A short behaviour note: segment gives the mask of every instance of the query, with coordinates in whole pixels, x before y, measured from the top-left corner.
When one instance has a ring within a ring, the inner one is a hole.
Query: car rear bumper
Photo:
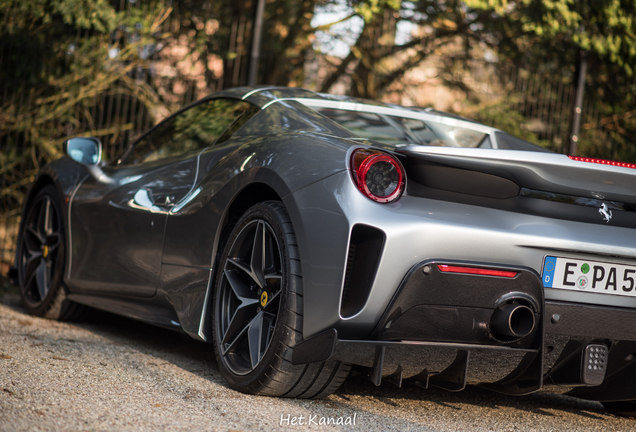
[[[499,392],[514,395],[528,394],[543,389],[595,400],[636,400],[636,311],[624,308],[580,304],[545,300],[539,275],[527,268],[505,268],[469,263],[429,260],[418,265],[408,274],[368,339],[347,338],[345,329],[331,328],[294,347],[292,360],[296,365],[334,359],[355,365],[378,386],[383,379],[401,386],[404,381],[424,387],[432,385],[454,391],[462,390],[467,384],[477,384]],[[504,331],[495,316],[505,305],[521,305],[533,312],[511,317],[508,322],[518,319],[532,320],[531,326],[516,336]],[[512,271],[515,277],[506,277],[440,272],[440,265]]]
[[[308,339],[330,328],[337,329],[341,337],[350,340],[369,339],[405,278],[421,262],[435,258],[449,258],[465,262],[485,261],[499,267],[522,267],[534,271],[537,276],[541,274],[546,256],[605,262],[636,266],[633,229],[621,227],[590,224],[458,203],[405,195],[397,203],[381,205],[366,198],[355,188],[348,172],[342,172],[286,196],[285,202],[296,231],[303,275],[303,297],[305,305],[311,305],[303,314],[303,336]],[[632,297],[541,287],[544,299],[551,301],[636,309],[636,296]],[[350,296],[350,283],[357,283],[355,295]],[[338,191],[332,195],[324,194],[324,190]],[[360,250],[371,256],[360,255]],[[360,277],[354,277],[358,268]]]

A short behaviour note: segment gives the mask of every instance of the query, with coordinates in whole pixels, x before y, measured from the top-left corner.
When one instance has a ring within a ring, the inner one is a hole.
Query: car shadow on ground
[[[468,386],[462,392],[451,392],[431,386],[427,389],[416,386],[408,382],[404,382],[401,388],[386,382],[377,387],[369,380],[359,375],[357,376],[350,376],[336,394],[344,399],[348,399],[353,395],[363,395],[396,407],[400,405],[401,401],[418,401],[423,400],[455,410],[462,410],[461,405],[470,405],[485,408],[495,409],[506,407],[550,417],[558,415],[558,411],[568,412],[583,417],[600,420],[604,419],[608,414],[600,403],[592,401],[584,401],[567,396],[545,393],[539,393],[523,396],[510,396],[499,394],[474,386]]]
[[[350,410],[361,397],[371,400],[378,404],[396,408],[410,404],[434,404],[447,409],[461,411],[463,406],[471,406],[493,410],[508,408],[547,417],[561,416],[566,413],[590,420],[606,420],[611,417],[598,402],[584,401],[569,397],[545,393],[540,393],[518,397],[505,396],[471,386],[460,392],[454,393],[432,387],[424,389],[405,382],[400,389],[386,380],[378,387],[360,375],[351,375],[333,397],[315,403],[332,408]],[[198,341],[183,333],[157,327],[117,315],[91,308],[84,320],[70,324],[105,338],[113,344],[128,346],[130,349],[150,355],[158,362],[167,362],[197,376],[228,388],[220,373],[212,344]],[[15,295],[5,295],[0,301],[19,313],[25,313]]]

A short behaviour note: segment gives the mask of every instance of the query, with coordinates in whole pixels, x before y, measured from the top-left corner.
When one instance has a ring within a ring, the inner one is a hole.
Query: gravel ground
[[[95,430],[140,431],[171,430],[271,431],[278,430],[448,431],[579,431],[631,431],[636,429],[636,420],[623,419],[606,413],[601,404],[550,394],[537,394],[516,399],[472,388],[456,394],[435,389],[424,390],[408,385],[400,389],[388,383],[378,387],[359,377],[350,378],[336,394],[319,401],[279,399],[244,395],[229,389],[220,376],[211,345],[198,342],[184,335],[97,311],[82,323],[62,323],[25,315],[16,295],[0,293],[0,431]],[[322,425],[321,421],[341,424]]]

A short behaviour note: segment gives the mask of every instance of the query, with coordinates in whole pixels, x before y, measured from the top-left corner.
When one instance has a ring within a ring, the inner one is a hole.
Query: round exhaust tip
[[[535,324],[535,317],[533,312],[528,306],[517,304],[504,304],[495,309],[491,318],[491,330],[494,336],[500,339],[518,338],[522,338],[530,334],[534,330]]]

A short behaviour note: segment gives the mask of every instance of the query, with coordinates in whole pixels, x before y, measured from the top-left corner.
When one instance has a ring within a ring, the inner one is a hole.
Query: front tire
[[[266,201],[250,208],[238,221],[230,235],[219,264],[215,287],[213,328],[215,352],[221,372],[231,387],[245,393],[274,396],[306,398],[318,398],[327,396],[335,391],[344,381],[352,366],[336,361],[330,361],[306,365],[291,365],[292,347],[302,341],[302,313],[303,309],[302,280],[298,250],[293,227],[283,204],[277,201]]]
[[[84,312],[84,307],[68,300],[66,290],[62,282],[65,265],[65,255],[66,241],[65,228],[62,217],[62,209],[57,191],[53,185],[48,185],[39,191],[25,211],[19,239],[17,268],[21,297],[24,308],[30,314],[51,319],[70,320],[78,318]]]

